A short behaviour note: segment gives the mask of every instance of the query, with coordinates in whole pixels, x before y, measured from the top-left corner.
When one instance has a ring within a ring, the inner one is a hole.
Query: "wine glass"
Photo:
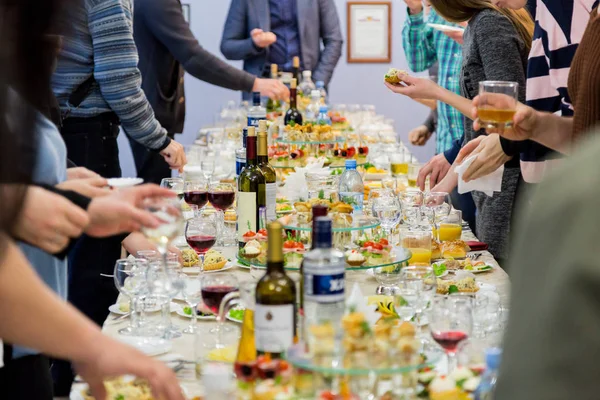
[[[189,205],[196,205],[200,211],[208,202],[208,188],[207,181],[203,180],[195,179],[185,181],[183,190],[184,194],[184,198],[185,202]]]
[[[200,267],[203,271],[204,257],[207,251],[211,249],[216,243],[218,230],[215,218],[211,215],[200,215],[195,218],[188,220],[185,229],[185,237],[189,246],[196,251],[200,259]]]
[[[394,295],[397,291],[398,286],[398,282],[401,277],[400,273],[401,269],[401,264],[394,264],[394,265],[372,268],[374,278],[376,279],[379,285],[376,290],[376,294],[381,295]]]
[[[419,297],[416,305],[415,314],[419,338],[423,336],[422,327],[423,323],[422,316],[425,311],[431,307],[431,303],[436,294],[437,284],[437,280],[433,268],[429,266],[409,266],[403,268],[401,272],[402,278],[409,282],[419,282],[414,284],[419,287]]]
[[[201,162],[201,169],[205,179],[210,183],[213,174],[215,169],[215,164],[214,160],[206,160]]]
[[[469,296],[459,295],[453,295],[451,296],[441,296],[434,298],[430,317],[429,326],[432,338],[444,349],[448,357],[448,373],[451,373],[456,367],[456,358],[457,346],[471,335],[473,322],[472,311],[472,301]]]
[[[409,229],[415,228],[419,223],[421,219],[421,208],[423,204],[423,192],[416,190],[411,190],[399,194],[402,212],[402,218],[403,222],[407,225]]]
[[[394,195],[389,196],[380,196],[373,199],[372,208],[374,216],[379,219],[382,228],[386,237],[390,237],[392,231],[399,223],[401,216],[401,207],[399,199]]]
[[[212,273],[212,274],[199,275],[202,298],[204,303],[213,313],[217,315],[217,327],[214,331],[217,336],[217,348],[222,347],[221,334],[223,327],[224,320],[219,315],[219,309],[222,301],[225,296],[230,293],[238,290],[238,280],[234,275],[226,273]]]
[[[168,262],[164,264],[160,261],[150,262],[146,275],[149,292],[161,303],[161,309],[164,331],[163,338],[168,339],[176,338],[181,336],[181,331],[171,323],[171,313],[170,304],[173,298],[182,291],[184,286],[182,269],[179,262]]]
[[[120,259],[115,262],[114,273],[114,279],[115,285],[121,294],[129,298],[130,310],[129,308],[130,318],[128,327],[118,330],[121,335],[133,335],[137,334],[138,322],[137,315],[138,317],[136,304],[138,297],[143,295],[147,292],[146,269],[147,262],[144,260],[129,261],[128,259]]]
[[[183,199],[184,183],[183,179],[179,177],[172,177],[168,178],[162,178],[160,186],[166,188],[176,193],[179,199]]]
[[[166,198],[149,198],[144,200],[143,204],[143,208],[147,211],[151,213],[161,221],[160,225],[156,227],[142,227],[141,231],[146,237],[157,246],[157,250],[162,256],[165,266],[167,262],[167,253],[168,247],[172,240],[181,234],[181,229],[183,225],[183,217],[181,205],[176,199]]]
[[[146,260],[149,262],[158,260],[160,256],[158,252],[155,250],[138,250],[136,254],[138,259],[141,259]]]
[[[226,245],[225,235],[224,216],[225,211],[231,207],[235,200],[235,189],[233,185],[228,183],[213,183],[215,184],[210,184],[208,192],[208,199],[211,204],[217,211],[219,237],[221,237],[224,245]]]
[[[404,321],[412,321],[415,316],[416,316],[417,312],[421,288],[420,281],[406,278],[399,278],[394,296],[394,304],[395,310],[399,317]]]
[[[191,277],[184,274],[183,279],[183,283],[182,294],[184,299],[188,305],[192,310],[192,318],[189,326],[185,329],[183,331],[184,334],[195,334],[197,331],[196,327],[197,325],[197,308],[198,304],[202,301],[202,296],[199,279]]]
[[[428,217],[428,223],[433,225],[436,230],[440,222],[450,214],[452,207],[450,196],[447,192],[428,192],[424,194],[423,208]]]
[[[372,214],[370,215],[374,215],[374,212],[372,208],[375,199],[381,197],[389,197],[394,195],[393,191],[391,189],[385,188],[375,188],[370,190],[367,199],[367,204],[369,204],[371,208],[370,210],[366,210]]]

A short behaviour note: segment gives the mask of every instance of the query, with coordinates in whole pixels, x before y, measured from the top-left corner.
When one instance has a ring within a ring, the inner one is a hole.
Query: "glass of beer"
[[[400,149],[399,153],[391,155],[391,168],[392,176],[396,177],[404,175],[407,175],[408,171],[408,165],[410,160],[410,156],[406,153],[404,149]]]
[[[414,188],[418,187],[417,186],[417,181],[420,169],[421,169],[422,165],[422,164],[417,163],[413,163],[408,165],[408,186]]]
[[[494,129],[511,127],[516,110],[516,106],[518,101],[518,82],[492,81],[483,81],[479,83],[479,93],[480,101],[478,107],[478,114],[481,127],[487,129]]]

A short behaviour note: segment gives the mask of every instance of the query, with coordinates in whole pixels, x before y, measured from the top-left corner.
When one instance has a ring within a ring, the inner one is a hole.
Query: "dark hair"
[[[36,110],[45,110],[52,96],[50,85],[56,48],[52,35],[60,32],[60,28],[56,23],[58,15],[62,10],[60,0],[0,0],[0,148],[2,152],[0,156],[0,253],[7,237],[10,233],[19,217],[28,185],[32,183],[32,175],[36,162],[38,144],[35,130]]]

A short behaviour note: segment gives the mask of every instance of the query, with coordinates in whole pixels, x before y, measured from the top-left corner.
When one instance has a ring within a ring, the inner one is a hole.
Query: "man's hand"
[[[88,208],[88,213],[90,217],[90,222],[85,231],[88,235],[96,237],[103,237],[125,232],[130,232],[139,230],[142,226],[153,227],[160,225],[160,220],[150,213],[140,208],[145,198],[160,197],[174,197],[175,193],[166,188],[162,188],[153,184],[146,184],[131,188],[114,191],[111,195],[93,199]]]
[[[98,178],[101,176],[100,175],[84,167],[74,167],[72,168],[68,168],[67,171],[67,178],[68,180],[75,179],[81,179]]]
[[[250,33],[252,40],[257,47],[261,48],[265,48],[276,42],[277,38],[276,35],[271,32],[265,32],[261,29],[255,28]]]
[[[275,100],[289,101],[289,89],[282,83],[278,80],[274,79],[268,79],[256,78],[252,90],[254,92],[259,92],[263,95]]]
[[[108,378],[128,374],[147,380],[152,389],[153,398],[165,400],[184,400],[185,398],[174,372],[162,362],[151,358],[124,344],[104,336],[95,340],[85,352],[81,360],[74,360],[73,365],[76,371],[88,384],[92,395],[97,399],[106,399],[106,391],[103,381]]]
[[[405,0],[405,4],[406,3],[408,8],[411,15],[417,14],[423,11],[423,5],[421,0]]]
[[[160,153],[168,164],[171,169],[176,169],[180,172],[183,172],[183,167],[187,162],[186,157],[183,146],[179,143],[174,140],[171,140],[168,146],[160,152]]]
[[[425,125],[420,125],[409,132],[408,136],[409,140],[412,145],[421,146],[425,145],[428,140],[432,134]]]
[[[66,247],[71,239],[79,237],[90,221],[86,212],[65,198],[41,188],[32,186],[28,188],[23,208],[12,234],[17,238],[33,245],[51,254],[58,253]]]
[[[96,178],[76,179],[71,179],[56,185],[58,189],[74,191],[87,197],[93,198],[110,194],[110,190],[107,186],[107,180],[101,177],[94,177]]]
[[[427,99],[436,100],[438,99],[441,88],[438,84],[429,79],[416,77],[403,73],[399,73],[398,77],[403,81],[399,84],[393,84],[384,81],[384,84],[392,91],[399,94],[402,94],[413,99]]]
[[[467,156],[477,155],[477,157],[469,166],[461,178],[466,182],[485,176],[493,172],[512,158],[512,157],[505,154],[500,143],[500,136],[496,134],[492,134],[487,136],[481,136],[467,143],[459,153],[455,162],[459,165]]]
[[[423,192],[425,189],[425,183],[427,176],[430,176],[430,187],[434,187],[440,183],[444,179],[451,167],[451,165],[446,159],[443,153],[441,153],[431,158],[420,170],[417,179],[417,184]]]
[[[515,114],[513,118],[513,126],[509,128],[491,129],[486,129],[487,134],[496,133],[510,140],[519,141],[531,139],[539,123],[539,115],[537,111],[532,108],[521,103],[517,102]],[[501,94],[492,94],[488,93],[486,96],[486,104],[494,108],[504,109],[514,105],[514,98]],[[481,127],[478,117],[478,107],[481,101],[481,96],[477,96],[472,100],[473,107],[471,113],[474,120],[473,127],[477,132]]]

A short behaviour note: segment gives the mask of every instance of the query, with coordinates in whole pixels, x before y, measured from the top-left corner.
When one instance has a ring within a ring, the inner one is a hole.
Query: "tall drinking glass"
[[[478,117],[482,128],[487,129],[502,129],[511,127],[513,123],[513,119],[516,112],[516,106],[518,102],[518,82],[494,81],[483,81],[479,83],[479,94]]]
[[[411,163],[408,167],[408,171],[407,175],[408,181],[408,186],[413,188],[417,188],[417,183],[418,175],[422,166],[422,164],[415,163]]]
[[[145,263],[133,261],[126,259],[121,259],[116,261],[114,271],[114,279],[115,285],[121,294],[128,297],[130,306],[130,322],[128,327],[118,330],[121,335],[133,335],[137,334],[138,323],[136,302],[138,297],[144,295],[147,290]]]
[[[460,240],[462,235],[462,212],[459,210],[452,210],[449,214],[439,222],[437,229],[437,237],[439,241],[449,241]]]
[[[471,335],[473,322],[472,313],[472,299],[468,296],[459,295],[457,296],[440,296],[434,298],[430,318],[429,325],[432,338],[444,349],[448,357],[448,373],[451,373],[456,367],[456,354],[458,345],[465,340]]]
[[[217,337],[217,348],[222,347],[221,333],[223,330],[224,317],[219,316],[219,310],[222,300],[230,293],[238,291],[238,280],[234,275],[226,273],[212,273],[199,276],[203,303],[217,316],[217,327],[215,330]]]
[[[150,263],[146,276],[149,291],[157,300],[161,305],[162,318],[164,331],[163,337],[166,339],[173,339],[181,336],[181,331],[171,323],[171,313],[170,306],[171,300],[175,297],[182,291],[184,284],[183,277],[186,275],[182,273],[181,266],[178,262],[169,262],[164,264],[159,261]]]
[[[411,251],[412,256],[408,263],[411,265],[430,265],[432,253],[432,230],[411,230],[411,231],[402,231],[402,247],[403,247]]]
[[[229,243],[225,239],[224,213],[234,204],[235,198],[235,189],[232,184],[224,183],[216,183],[209,186],[208,199],[211,205],[217,210],[218,226],[218,236],[220,239],[220,244],[226,245]]]

